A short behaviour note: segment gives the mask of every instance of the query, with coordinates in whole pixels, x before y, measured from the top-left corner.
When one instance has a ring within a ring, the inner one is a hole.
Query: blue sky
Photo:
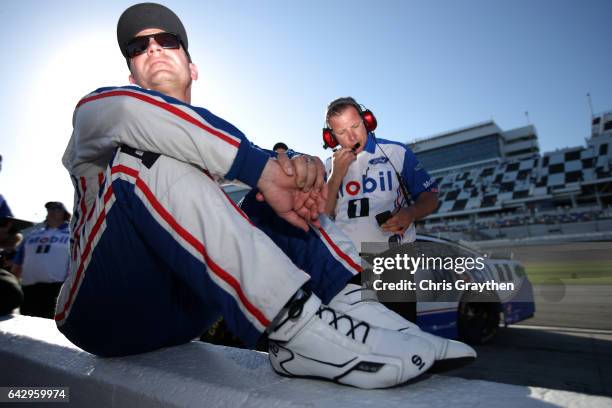
[[[200,68],[201,77],[194,87],[193,104],[204,106],[238,126],[255,143],[268,148],[280,139],[298,150],[326,157],[330,154],[321,148],[320,133],[326,104],[337,96],[351,95],[374,111],[379,121],[377,136],[405,142],[492,119],[504,130],[526,125],[525,110],[538,131],[542,151],[583,144],[590,131],[590,116],[586,95],[590,91],[595,112],[612,109],[612,1],[521,0],[505,1],[257,1],[165,1],[182,19],[188,31],[191,55]],[[0,66],[3,94],[0,109],[3,128],[0,138],[0,153],[4,158],[0,189],[16,216],[37,221],[44,217],[43,203],[49,200],[60,200],[72,206],[72,186],[60,160],[70,135],[72,110],[79,98],[100,86],[127,84],[127,69],[115,43],[116,20],[131,1],[86,1],[25,1],[0,3],[4,59]]]

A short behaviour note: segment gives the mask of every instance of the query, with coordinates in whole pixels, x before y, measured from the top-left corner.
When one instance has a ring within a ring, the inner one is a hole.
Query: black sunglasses
[[[151,38],[164,49],[179,49],[182,44],[182,42],[179,35],[177,34],[166,32],[162,32],[144,36],[134,37],[126,43],[125,48],[127,57],[131,59],[146,52],[148,48]]]

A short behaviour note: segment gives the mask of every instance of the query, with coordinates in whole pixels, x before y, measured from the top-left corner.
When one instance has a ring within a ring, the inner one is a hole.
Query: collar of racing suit
[[[372,132],[368,132],[367,140],[365,149],[363,150],[370,153],[374,153],[376,148],[375,138]]]

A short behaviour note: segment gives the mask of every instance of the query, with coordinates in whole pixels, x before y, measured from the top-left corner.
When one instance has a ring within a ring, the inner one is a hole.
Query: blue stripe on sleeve
[[[270,156],[269,154],[264,151],[257,148],[245,139],[240,145],[237,155],[229,171],[226,175],[225,178],[229,180],[237,179],[252,187],[256,186],[262,172]]]
[[[421,193],[427,191],[431,191],[436,188],[436,184],[411,150],[412,149],[406,147],[404,161],[404,165],[402,171],[402,175],[412,196],[415,201]]]

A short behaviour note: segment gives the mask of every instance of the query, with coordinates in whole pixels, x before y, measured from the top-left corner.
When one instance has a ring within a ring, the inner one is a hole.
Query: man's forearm
[[[412,206],[407,209],[410,213],[414,219],[414,221],[421,219],[434,212],[438,206],[438,202],[437,193],[429,192],[424,192],[419,195],[416,201]]]

